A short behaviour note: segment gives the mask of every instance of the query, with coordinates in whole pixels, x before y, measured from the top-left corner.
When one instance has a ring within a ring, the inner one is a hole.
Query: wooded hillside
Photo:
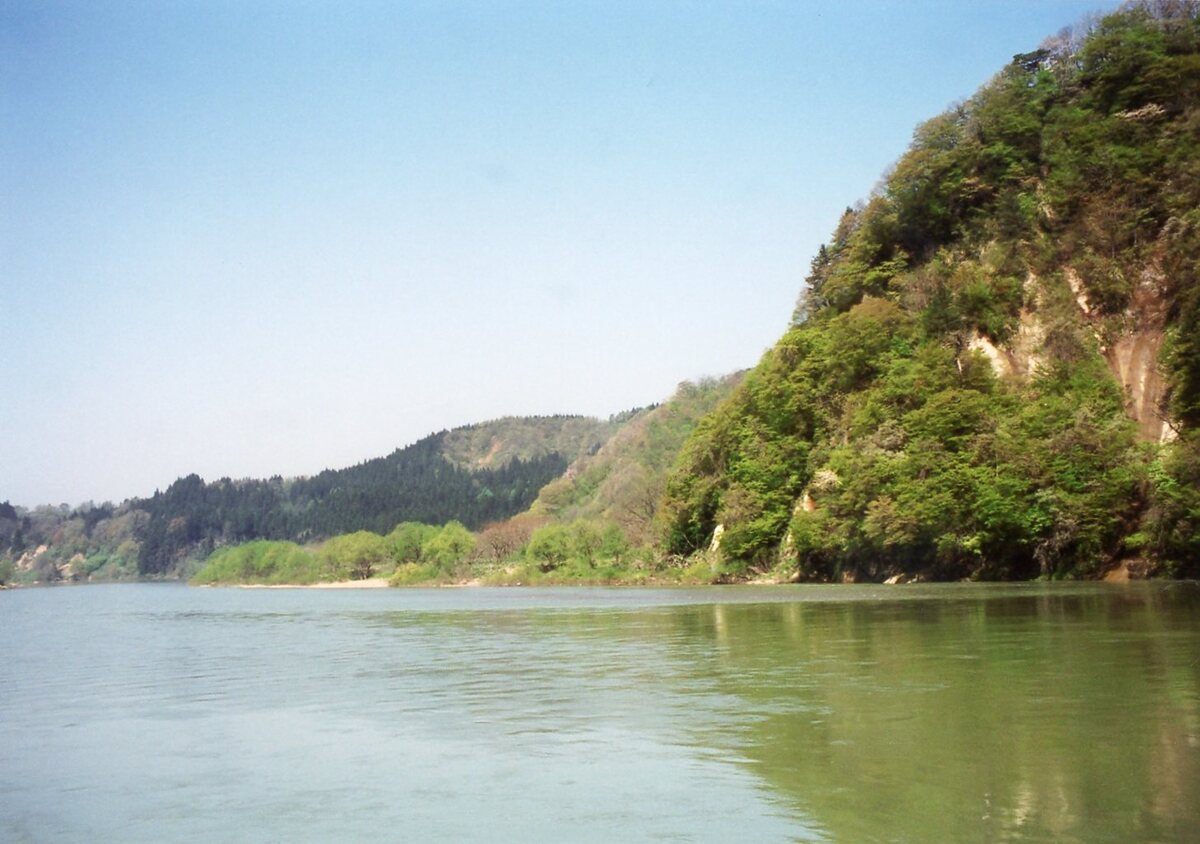
[[[14,577],[19,569],[39,580],[171,576],[223,546],[261,539],[308,542],[361,530],[386,533],[400,522],[442,523],[455,519],[472,528],[507,518],[528,508],[543,485],[561,474],[572,461],[599,448],[627,415],[606,421],[577,416],[509,418],[433,434],[390,455],[308,477],[206,481],[192,473],[148,498],[78,508],[40,507],[26,513],[7,505],[0,509],[0,555]]]
[[[1067,30],[1014,60],[973,97],[917,128],[910,148],[867,202],[847,210],[815,260],[791,328],[742,383],[734,398],[700,423],[671,475],[663,512],[668,550],[685,555],[710,548],[715,535],[726,570],[767,569],[811,579],[881,579],[898,573],[937,579],[1097,575],[1117,563],[1180,575],[1200,575],[1200,62],[1196,3],[1135,4],[1080,30]]]

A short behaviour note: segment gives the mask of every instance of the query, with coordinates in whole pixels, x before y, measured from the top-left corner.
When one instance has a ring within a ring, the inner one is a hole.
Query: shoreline
[[[246,589],[365,589],[388,588],[388,580],[384,578],[367,578],[369,579],[321,582],[306,584],[242,584],[238,583],[222,584],[206,584],[203,586],[212,588],[227,587]]]
[[[928,581],[898,577],[879,582],[843,581],[839,583],[783,580],[760,576],[752,578],[696,582],[671,578],[654,578],[595,580],[562,580],[549,578],[527,581],[507,581],[491,582],[488,578],[476,577],[443,581],[435,580],[399,584],[393,587],[386,576],[359,580],[326,581],[311,583],[245,583],[231,582],[194,584],[182,579],[153,579],[98,581],[12,582],[0,584],[0,591],[14,591],[28,589],[130,583],[180,583],[195,588],[357,590],[362,589],[410,588],[429,589],[596,587],[616,587],[625,588],[696,587],[829,585],[932,585],[940,583],[960,583],[977,581]],[[1185,582],[1174,578],[1148,576],[1137,567],[1121,564],[1099,576],[1075,581],[1081,583],[1091,582],[1122,586],[1141,582],[1164,581]],[[1048,582],[1040,578],[1023,580],[993,581],[1009,585]]]

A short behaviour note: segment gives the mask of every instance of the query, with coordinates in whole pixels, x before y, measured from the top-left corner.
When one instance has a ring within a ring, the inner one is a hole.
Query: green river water
[[[0,593],[0,841],[517,841],[1200,842],[1200,583],[737,587],[697,589],[238,590],[148,584],[17,590]]]

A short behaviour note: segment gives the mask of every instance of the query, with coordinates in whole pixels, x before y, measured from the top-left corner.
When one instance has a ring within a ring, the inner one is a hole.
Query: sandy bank
[[[310,584],[235,584],[236,588],[259,589],[351,589],[384,588],[388,586],[387,578],[371,578],[362,580],[352,580],[329,582],[322,582]]]

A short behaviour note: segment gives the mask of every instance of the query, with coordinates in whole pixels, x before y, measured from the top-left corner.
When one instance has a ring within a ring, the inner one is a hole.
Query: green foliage
[[[512,516],[528,508],[543,485],[566,470],[567,458],[557,453],[542,453],[525,461],[518,456],[499,464],[467,469],[447,458],[444,440],[455,432],[441,432],[387,456],[340,470],[327,470],[309,478],[235,481],[225,478],[209,484],[194,474],[178,480],[166,490],[132,505],[150,515],[135,533],[139,543],[139,572],[147,576],[173,572],[187,556],[223,545],[259,538],[305,541],[360,530],[382,533],[403,520],[437,524],[453,517],[472,527]],[[589,428],[581,418],[554,417],[555,424]]]
[[[388,553],[397,564],[407,564],[419,562],[422,557],[422,547],[440,531],[437,527],[417,522],[401,522],[384,538]]]
[[[396,587],[420,585],[435,582],[439,580],[441,573],[437,567],[431,564],[421,564],[409,562],[399,564],[389,578],[389,586]]]
[[[599,523],[587,520],[577,520],[571,523],[550,523],[534,531],[525,550],[525,558],[542,574],[553,572],[557,579],[601,582],[615,580],[624,576],[631,556],[631,549],[625,536],[617,525]]]
[[[13,578],[22,582],[106,581],[135,579],[138,575],[136,564],[140,545],[135,538],[138,528],[145,523],[146,514],[129,502],[120,505],[87,503],[73,510],[65,505],[37,507],[31,510],[15,507],[6,502],[0,505],[0,563],[13,564]]]
[[[459,521],[450,521],[421,545],[421,559],[427,562],[441,572],[450,572],[475,549],[475,536]]]
[[[619,563],[628,557],[632,550],[628,539],[620,527],[614,524],[609,524],[600,528],[599,544],[596,553],[597,557],[604,560],[611,560]]]
[[[323,580],[367,579],[371,577],[391,559],[390,549],[384,537],[367,531],[359,531],[333,537],[323,544],[317,554]]]
[[[577,460],[563,477],[553,481],[543,488],[531,509],[534,513],[548,515],[565,522],[583,519],[617,525],[622,533],[637,543],[649,543],[655,538],[654,521],[667,474],[676,455],[698,420],[730,395],[740,378],[739,374],[723,378],[681,383],[672,397],[661,405],[632,415],[623,426],[597,453]]]
[[[1193,430],[1200,429],[1200,274],[1193,270],[1190,288],[1183,298],[1181,313],[1167,358],[1173,383],[1172,409],[1176,418],[1184,425]],[[1193,267],[1200,266],[1198,261]]]
[[[792,328],[763,358],[728,401],[698,423],[668,478],[659,521],[668,552],[684,555],[703,553],[721,526],[719,568],[740,563],[765,572],[782,565],[812,579],[883,578],[902,571],[932,578],[1094,576],[1122,554],[1151,552],[1177,573],[1196,572],[1199,472],[1191,430],[1200,420],[1200,277],[1200,39],[1195,6],[1131,5],[1106,19],[1081,44],[1062,38],[1017,59],[973,98],[917,128],[910,148],[869,203],[848,211],[815,261]],[[1175,418],[1186,434],[1150,467],[1125,412],[1123,396],[1097,345],[1138,320],[1150,326],[1170,319],[1168,366]],[[971,349],[983,337],[1001,346],[1029,327],[1022,352],[1031,371],[996,377],[987,358]],[[1155,291],[1144,279],[1164,279]]]
[[[291,542],[260,540],[220,549],[212,554],[191,582],[197,584],[302,584],[368,578],[388,573],[390,585],[410,585],[418,583],[443,581],[453,576],[475,548],[475,536],[460,523],[452,521],[440,528],[418,523],[400,523],[386,538],[364,530],[332,537],[313,553]]]
[[[446,433],[442,441],[443,452],[449,461],[463,469],[499,468],[517,460],[528,462],[557,454],[571,461],[595,452],[629,419],[637,415],[637,409],[609,420],[603,420],[582,416],[565,416],[506,417],[488,422],[461,427]]]
[[[542,571],[550,571],[564,564],[572,556],[573,542],[571,530],[566,524],[550,524],[535,530],[525,551],[529,560],[537,564]]]
[[[869,579],[881,579],[897,571],[918,572],[932,578],[1057,576],[1089,572],[1117,548],[1123,520],[1132,512],[1138,480],[1132,425],[1121,416],[1119,395],[1101,370],[1075,374],[1067,379],[1044,378],[1023,394],[1020,403],[1010,386],[985,379],[970,388],[950,387],[898,404],[872,394],[896,395],[889,382],[895,373],[910,381],[913,362],[903,362],[865,391],[862,403],[890,409],[890,417],[870,434],[831,446],[807,490],[814,507],[793,513],[782,552],[809,578],[835,579],[846,569]]]
[[[911,356],[913,326],[896,304],[869,296],[846,313],[794,327],[746,378],[734,397],[698,426],[669,478],[662,516],[670,553],[688,554],[706,547],[717,523],[726,527],[721,546],[728,556],[761,564],[776,550],[791,516],[792,505],[807,480],[809,451],[815,437],[829,422],[830,413],[845,396],[872,381],[891,360]]]
[[[1190,431],[1176,442],[1169,445],[1150,466],[1151,494],[1151,507],[1147,525],[1145,550],[1153,553],[1175,577],[1200,578],[1200,432]]]
[[[260,540],[241,545],[224,548],[214,552],[191,580],[194,585],[237,584],[246,583],[273,584],[307,584],[326,579],[323,567],[314,555],[294,543]]]

